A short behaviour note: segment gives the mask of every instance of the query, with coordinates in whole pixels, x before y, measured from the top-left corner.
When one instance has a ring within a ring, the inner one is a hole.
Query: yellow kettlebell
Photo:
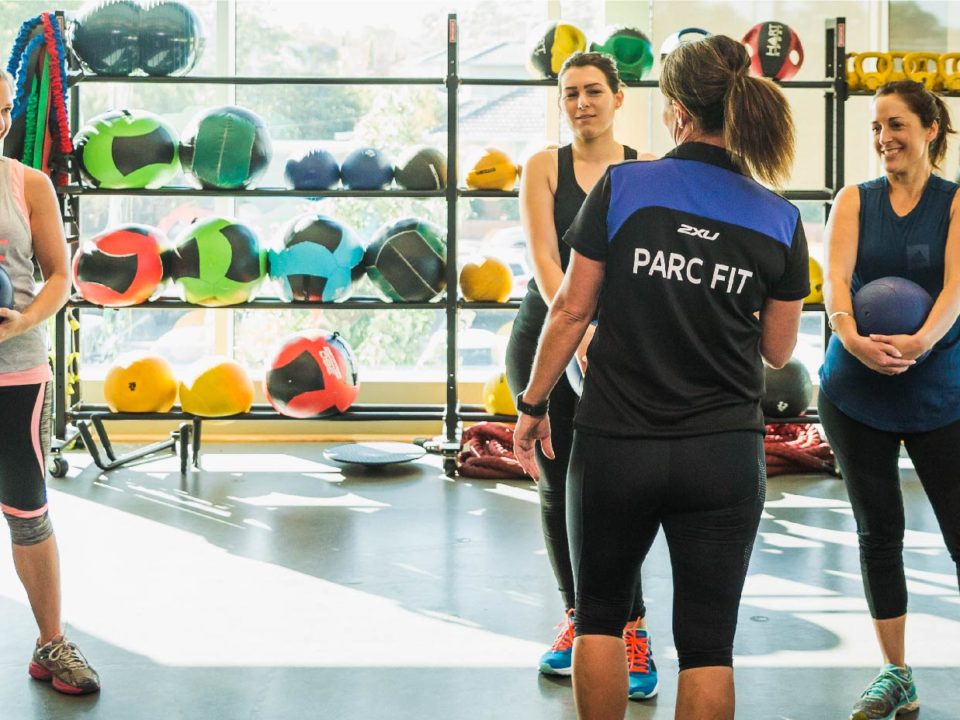
[[[849,91],[861,90],[860,80],[854,68],[854,62],[858,54],[850,52],[846,54],[845,63],[845,69],[846,81]]]
[[[869,51],[856,54],[854,62],[854,70],[860,82],[861,89],[875,91],[888,80],[892,67],[892,61],[889,53]],[[865,69],[864,64],[869,60],[875,60],[875,70],[869,71]]]
[[[903,66],[907,76],[911,80],[921,83],[930,91],[939,90],[940,80],[938,72],[939,54],[924,52],[913,52],[907,54],[903,60]]]
[[[891,64],[890,73],[886,82],[892,82],[907,79],[907,76],[905,72],[904,59],[907,54],[906,52],[901,52],[891,51],[886,54],[890,57]]]
[[[938,59],[938,73],[944,89],[951,92],[956,92],[960,91],[960,52],[948,52],[940,55]]]

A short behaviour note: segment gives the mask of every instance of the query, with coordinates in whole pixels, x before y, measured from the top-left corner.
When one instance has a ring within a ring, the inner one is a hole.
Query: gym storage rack
[[[462,85],[555,86],[555,80],[464,78],[459,76],[459,28],[456,14],[449,14],[446,29],[447,59],[444,77],[274,77],[232,76],[132,77],[82,76],[73,58],[70,101],[72,134],[79,129],[80,104],[79,91],[83,83],[152,83],[254,85],[422,85],[445,86],[447,93],[447,151],[448,183],[443,191],[375,190],[294,190],[270,187],[245,190],[214,190],[185,187],[133,190],[89,188],[76,183],[57,187],[68,240],[75,246],[80,239],[79,212],[81,197],[112,195],[145,196],[286,197],[444,197],[447,210],[447,288],[442,302],[426,303],[386,302],[372,298],[356,298],[337,303],[307,302],[286,303],[277,299],[259,299],[221,309],[362,309],[377,310],[430,309],[445,312],[447,338],[445,397],[443,404],[382,404],[356,403],[346,412],[316,421],[376,421],[437,420],[443,425],[437,449],[442,453],[445,473],[454,476],[463,423],[487,420],[514,421],[514,417],[490,415],[479,405],[461,404],[457,382],[457,318],[460,310],[517,309],[519,298],[502,303],[465,301],[458,297],[457,242],[457,203],[460,198],[518,198],[518,192],[468,190],[458,187],[458,88]],[[98,467],[106,471],[160,452],[179,451],[181,474],[199,464],[203,419],[177,409],[164,413],[110,413],[105,405],[83,402],[77,364],[81,339],[79,310],[100,307],[73,296],[55,318],[54,395],[54,435],[63,443],[72,438],[74,424]],[[823,201],[827,208],[843,180],[843,102],[845,98],[844,55],[845,19],[827,20],[825,81],[783,81],[783,88],[824,89],[826,139],[824,188],[785,192],[788,199]],[[124,454],[115,453],[104,424],[108,420],[179,420],[171,437]],[[241,420],[290,420],[265,404],[255,404],[250,412],[218,419]],[[200,307],[174,299],[161,299],[126,309],[146,310]],[[67,465],[62,457],[55,457],[51,470],[57,478],[66,475]],[[817,422],[815,414],[797,418],[782,418],[779,422]],[[657,80],[628,83],[631,88],[657,88]],[[805,311],[823,311],[822,305],[807,305]]]

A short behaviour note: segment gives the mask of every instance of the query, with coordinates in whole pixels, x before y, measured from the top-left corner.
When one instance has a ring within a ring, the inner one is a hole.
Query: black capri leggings
[[[31,385],[0,386],[0,503],[5,514],[21,517],[37,517],[46,508],[45,461],[49,451],[51,394],[45,384],[29,384]]]
[[[738,431],[675,439],[611,438],[579,432],[575,433],[568,483],[569,522],[577,583],[576,635],[620,635],[630,607],[632,584],[661,524],[670,550],[674,586],[673,631],[681,670],[710,666],[730,666],[742,589],[765,498],[766,474],[762,435],[754,431]]]
[[[575,589],[567,527],[567,475],[573,438],[573,424],[578,398],[566,379],[561,377],[550,396],[549,416],[551,429],[551,440],[555,455],[555,460],[546,459],[537,443],[537,458],[540,475],[538,486],[540,500],[542,529],[547,551],[566,609],[575,608]],[[526,389],[531,373],[541,326],[524,318],[525,312],[523,308],[514,323],[506,354],[506,367],[508,384],[514,396]],[[631,618],[646,617],[639,574],[637,574],[630,614]]]
[[[818,398],[819,416],[845,481],[857,525],[862,573],[866,597],[872,617],[876,619],[890,619],[905,615],[908,603],[903,560],[905,517],[898,462],[901,440],[905,446],[921,483],[930,501],[960,580],[960,421],[925,433],[895,433],[878,430],[849,418],[821,392]]]

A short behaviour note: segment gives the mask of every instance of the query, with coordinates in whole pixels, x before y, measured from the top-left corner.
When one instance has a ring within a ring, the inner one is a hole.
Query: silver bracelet
[[[836,311],[828,315],[827,321],[828,327],[833,331],[837,330],[834,324],[834,319],[839,316],[846,316],[851,317],[851,313],[844,311]]]

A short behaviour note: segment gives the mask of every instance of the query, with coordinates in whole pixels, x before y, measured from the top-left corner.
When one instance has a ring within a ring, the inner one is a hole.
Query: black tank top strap
[[[624,160],[636,160],[638,157],[638,151],[628,146],[624,145]]]

